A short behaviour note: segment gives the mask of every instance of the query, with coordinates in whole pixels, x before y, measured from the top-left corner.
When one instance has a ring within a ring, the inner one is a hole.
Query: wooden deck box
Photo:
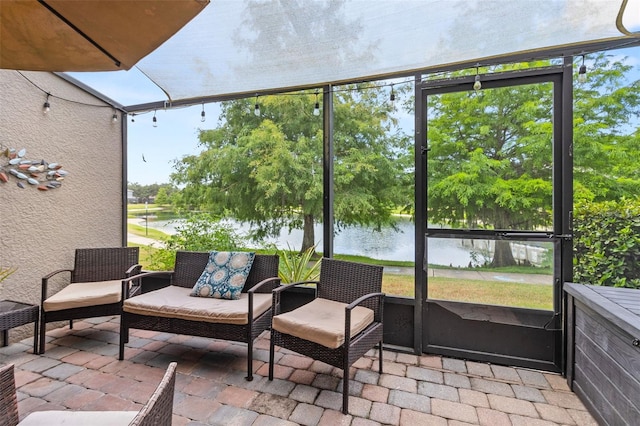
[[[640,290],[565,283],[564,288],[567,295],[567,379],[570,387],[579,397],[599,423],[605,425],[635,425],[640,421]]]

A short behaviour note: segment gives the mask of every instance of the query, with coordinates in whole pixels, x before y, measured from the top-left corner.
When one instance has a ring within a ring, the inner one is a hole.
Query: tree
[[[169,193],[166,187],[160,187],[157,192],[156,196],[155,197],[155,203],[160,205],[165,204],[169,204],[170,200],[169,195]]]
[[[169,202],[169,199],[177,190],[169,183],[158,184],[156,183],[148,185],[142,185],[136,182],[132,183],[128,182],[128,189],[133,191],[134,196],[142,202],[149,201],[155,197],[164,197],[164,201],[155,200],[160,204],[165,204]]]
[[[471,227],[491,229],[538,229],[551,228],[552,190],[552,123],[551,118],[552,98],[551,83],[467,92],[461,92],[430,96],[428,107],[428,182],[429,216],[432,221],[450,224],[455,227]],[[587,83],[577,83],[574,91],[575,103],[574,122],[574,162],[576,194],[580,197],[605,199],[627,194],[639,184],[636,157],[628,154],[638,147],[638,135],[633,126],[623,126],[634,112],[640,98],[638,82],[629,85],[623,80],[628,67],[603,55],[597,55]],[[492,266],[516,264],[507,241],[497,241]],[[502,71],[507,67],[496,67],[493,71]]]
[[[226,102],[222,104],[221,124],[217,129],[200,131],[199,138],[204,151],[196,156],[187,156],[176,163],[172,181],[183,187],[178,201],[183,207],[203,208],[221,215],[226,214],[238,220],[251,223],[256,230],[256,236],[277,235],[282,227],[304,229],[301,252],[316,245],[313,225],[322,218],[323,195],[322,140],[322,120],[312,114],[312,106],[323,94],[308,92],[279,96],[267,96],[258,98],[261,114],[258,118],[253,113],[253,99]],[[411,162],[408,138],[397,131],[386,91],[370,86],[349,86],[335,93],[335,172],[335,219],[338,226],[357,224],[381,226],[392,222],[391,214],[395,206],[405,202],[411,190],[411,174],[407,171]]]
[[[634,68],[626,63],[626,59],[602,53],[591,57],[592,63],[585,83],[576,83],[574,90],[574,196],[576,202],[592,202],[617,201],[624,197],[633,198],[637,196],[640,185],[640,166],[637,154],[640,150],[640,132],[638,128],[638,122],[640,102],[640,80],[628,81]]]

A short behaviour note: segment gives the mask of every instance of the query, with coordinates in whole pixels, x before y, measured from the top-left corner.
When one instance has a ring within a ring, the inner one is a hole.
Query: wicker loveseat
[[[170,282],[168,286],[129,298],[124,301],[121,317],[119,360],[124,359],[124,350],[129,334],[130,328],[206,337],[247,343],[247,380],[252,380],[253,342],[263,331],[269,329],[271,321],[271,291],[279,285],[278,271],[279,259],[277,255],[256,255],[239,300],[228,300],[205,297],[190,297],[190,292],[209,261],[209,252],[200,252],[177,251],[174,272],[148,272],[140,274],[136,278],[168,275]]]

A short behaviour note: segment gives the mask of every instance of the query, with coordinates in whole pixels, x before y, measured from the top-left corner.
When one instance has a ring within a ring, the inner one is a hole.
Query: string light
[[[318,97],[318,92],[316,89],[315,96],[315,103],[313,113],[314,116],[318,116],[320,115],[320,111]]]
[[[44,104],[43,105],[43,114],[48,114],[50,110],[50,105],[49,101],[50,93],[47,93],[47,96]]]
[[[578,81],[581,83],[585,83],[587,79],[587,70],[586,66],[584,62],[585,61],[585,57],[583,54],[582,59],[582,64],[579,69],[578,74]]]
[[[204,108],[204,102],[202,105],[201,118],[200,122],[201,120],[201,122],[205,122],[206,118],[206,114]]]
[[[473,85],[473,89],[477,91],[481,89],[482,88],[482,84],[480,80],[479,69],[479,64],[477,64],[476,68],[476,72],[475,81]]]
[[[260,107],[258,103],[258,95],[256,95],[256,99],[254,109],[254,115],[258,117],[261,115]]]
[[[158,126],[157,121],[156,115],[156,111],[154,109],[154,115],[152,119],[153,125],[153,127],[157,127]]]
[[[117,123],[118,121],[118,117],[116,112],[114,109],[112,117],[112,121],[113,123]]]
[[[132,123],[135,122],[135,114],[133,113],[129,114],[131,115],[131,121]]]
[[[396,98],[394,90],[394,84],[391,85],[390,102],[392,107],[396,106],[395,105],[395,102]]]

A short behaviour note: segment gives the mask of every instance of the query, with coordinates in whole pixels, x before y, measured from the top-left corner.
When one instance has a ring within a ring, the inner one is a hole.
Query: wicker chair
[[[139,412],[133,411],[78,411],[62,410],[36,411],[26,416],[23,421],[19,423],[18,407],[16,393],[14,373],[14,365],[10,364],[0,367],[0,412],[4,415],[0,416],[0,425],[5,426],[21,425],[25,426],[46,425],[50,426],[76,424],[90,425],[95,423],[112,425],[159,426],[170,426],[172,422],[173,403],[177,363],[171,362],[168,367],[162,379],[149,399]]]
[[[295,283],[275,289],[273,293],[273,313],[270,348],[269,371],[269,380],[273,379],[275,345],[282,347],[342,369],[343,373],[343,413],[348,414],[349,376],[349,367],[377,344],[379,348],[379,372],[382,373],[383,310],[384,296],[381,292],[383,267],[323,258],[319,280]],[[313,301],[286,313],[281,313],[281,294],[293,287],[308,283],[316,283],[316,296]]]
[[[94,248],[76,249],[73,269],[61,269],[50,273],[42,278],[40,333],[39,353],[43,354],[45,350],[45,342],[46,324],[54,321],[69,320],[72,329],[74,319],[88,318],[104,316],[117,315],[121,313],[122,302],[124,298],[121,293],[122,280],[140,272],[142,266],[138,264],[139,254],[139,247],[116,247],[112,248]],[[70,284],[53,295],[48,294],[49,280],[64,272],[70,272]]]
[[[234,324],[179,318],[167,312],[165,305],[157,310],[147,309],[145,313],[133,312],[132,303],[125,301],[121,317],[119,360],[124,360],[124,347],[128,339],[130,328],[148,330],[228,340],[247,343],[247,380],[253,380],[253,341],[271,325],[271,308],[260,314],[254,314],[254,293],[269,293],[281,284],[278,275],[279,257],[275,255],[256,255],[242,292],[247,295],[247,316],[246,323]],[[209,260],[209,252],[177,251],[174,272],[145,272],[136,277],[166,276],[170,277],[170,285],[191,289],[202,273]],[[165,287],[143,295],[139,298],[168,289]],[[131,302],[135,302],[137,296],[131,298]]]

